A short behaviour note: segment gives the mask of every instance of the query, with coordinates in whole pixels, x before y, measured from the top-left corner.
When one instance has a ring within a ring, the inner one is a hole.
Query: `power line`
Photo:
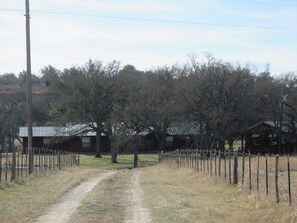
[[[63,13],[51,11],[44,11],[38,10],[40,11],[35,11],[33,12],[42,13],[54,14],[67,15],[76,16],[89,17],[93,17],[111,19],[124,20],[139,21],[152,22],[171,23],[180,24],[197,25],[212,26],[233,27],[243,28],[262,29],[283,30],[292,30],[297,31],[297,28],[293,27],[282,27],[266,26],[262,26],[242,25],[232,24],[222,23],[218,23],[198,22],[192,21],[174,20],[154,19],[145,18],[131,17],[114,16],[100,15],[91,14],[71,13]]]
[[[297,4],[287,3],[270,2],[257,1],[253,1],[239,0],[238,0],[221,0],[219,1],[228,2],[240,3],[249,4],[255,4],[270,5],[290,7],[297,7]]]
[[[211,26],[226,27],[241,28],[256,29],[277,30],[286,30],[297,31],[297,28],[293,27],[286,27],[268,26],[264,26],[244,25],[232,24],[224,23],[220,23],[198,22],[194,21],[176,20],[154,19],[135,17],[112,16],[103,15],[89,14],[76,13],[62,12],[53,11],[37,10],[36,10],[31,10],[32,12],[46,14],[51,14],[64,15],[71,16],[90,17],[101,18],[110,19],[123,20],[138,21],[149,22],[168,23],[177,24],[196,25]],[[10,10],[11,11],[18,11],[20,10],[14,9]],[[224,1],[233,1],[231,0],[221,0]],[[0,9],[1,10],[9,10],[7,9]]]

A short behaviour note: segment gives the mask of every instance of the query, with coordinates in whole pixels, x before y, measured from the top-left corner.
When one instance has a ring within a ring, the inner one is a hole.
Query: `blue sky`
[[[200,59],[206,51],[223,60],[244,65],[249,63],[259,72],[265,70],[268,63],[273,74],[278,75],[292,71],[297,73],[297,1],[256,0],[252,1],[244,0],[162,0],[111,0],[107,1],[99,0],[30,0],[31,15],[32,70],[36,75],[45,65],[51,65],[59,69],[68,68],[73,65],[82,65],[90,59],[95,59],[107,62],[114,60],[121,61],[123,65],[132,64],[139,69],[144,70],[159,66],[185,63],[190,55],[195,55]],[[25,54],[25,35],[24,0],[0,0],[0,74],[11,72],[18,73],[26,68]]]

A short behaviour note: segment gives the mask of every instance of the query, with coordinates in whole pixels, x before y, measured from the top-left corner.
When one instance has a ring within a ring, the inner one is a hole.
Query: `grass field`
[[[52,203],[66,191],[84,179],[104,171],[119,169],[131,169],[133,166],[133,155],[118,155],[118,164],[111,164],[111,157],[107,155],[100,159],[93,156],[81,155],[81,164],[80,168],[74,167],[59,172],[51,171],[41,174],[35,174],[28,178],[23,179],[19,182],[2,184],[0,188],[0,222],[5,223],[20,222],[18,223],[26,222],[42,212],[46,206]],[[156,164],[158,161],[158,155],[139,155],[139,166],[143,167]]]
[[[109,155],[103,155],[102,158],[95,158],[94,155],[81,155],[80,158],[80,165],[83,167],[98,168],[106,170],[115,170],[128,169],[132,169],[133,167],[133,155],[129,154],[124,154],[126,155],[118,155],[117,159],[118,163],[111,163],[111,156]],[[138,166],[140,167],[144,167],[154,165],[158,163],[158,158],[159,158],[157,154],[139,154],[138,157]]]
[[[142,186],[145,192],[145,198],[151,209],[154,218],[153,222],[163,223],[170,222],[174,223],[215,222],[223,222],[234,223],[241,222],[266,223],[281,222],[285,223],[292,222],[297,222],[297,205],[291,206],[286,203],[276,204],[273,196],[268,196],[257,193],[248,193],[245,188],[238,186],[232,186],[220,179],[212,177],[202,173],[198,173],[192,170],[186,169],[177,169],[175,165],[162,165],[156,167],[148,168],[142,173],[141,178]]]

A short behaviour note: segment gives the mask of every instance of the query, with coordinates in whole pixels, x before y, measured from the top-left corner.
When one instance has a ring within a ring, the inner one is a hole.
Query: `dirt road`
[[[139,182],[139,178],[140,172],[138,171],[133,171],[131,179],[130,188],[130,199],[129,199],[131,203],[132,216],[128,220],[127,218],[126,223],[148,223],[152,222],[150,212],[145,205],[143,198],[143,193],[144,193],[141,187]]]
[[[106,178],[111,176],[117,172],[115,171],[110,171],[112,172],[107,172],[91,178],[83,182],[74,188],[69,191],[63,196],[54,204],[48,207],[46,213],[38,218],[35,222],[36,223],[65,223],[76,210],[79,206],[81,202],[90,191],[101,181]]]
[[[109,203],[116,202],[118,206],[122,207],[124,211],[120,215],[121,222],[130,223],[151,223],[152,221],[149,209],[146,207],[143,196],[143,191],[140,184],[139,179],[141,172],[137,170],[132,170],[130,171],[113,171],[101,174],[95,177],[88,179],[69,191],[54,204],[46,208],[47,211],[36,220],[35,223],[60,223],[73,222],[72,218],[80,206],[88,202],[92,199],[92,195],[99,196],[98,202],[103,203],[103,207],[98,206],[95,212],[100,213],[102,207],[104,210],[104,216],[113,215],[110,213],[114,212],[113,207],[105,203],[104,196],[110,192],[104,190],[111,190],[115,192],[109,198]],[[79,219],[75,218],[75,222],[87,222],[92,221],[87,217],[82,215]],[[97,184],[97,186],[106,185],[100,190],[93,190]],[[107,222],[102,217],[101,222]],[[101,181],[107,178],[107,181]]]

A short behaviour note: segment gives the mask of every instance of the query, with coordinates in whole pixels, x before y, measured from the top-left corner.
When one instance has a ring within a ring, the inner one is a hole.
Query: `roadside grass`
[[[27,178],[21,179],[18,182],[8,183],[3,182],[0,186],[0,223],[10,223],[17,222],[19,223],[28,222],[45,211],[48,205],[53,203],[65,192],[70,188],[76,185],[81,181],[97,174],[108,170],[125,169],[133,169],[133,155],[118,155],[118,163],[112,165],[110,155],[104,155],[103,158],[98,159],[93,156],[81,155],[81,164],[80,168],[74,167],[59,172],[51,171],[44,173],[36,173]],[[158,162],[158,155],[144,154],[146,155],[139,155],[139,167],[143,167],[153,165]],[[110,182],[101,186],[103,187],[102,191],[106,191],[117,186],[120,182],[114,185]],[[99,195],[108,201],[109,197],[116,196],[113,190],[104,194]],[[117,210],[121,210],[116,208],[120,204],[115,201],[114,203],[104,203]],[[89,206],[87,209],[92,210]],[[106,222],[110,222],[107,219]]]
[[[5,186],[0,189],[0,223],[28,222],[39,214],[46,210],[46,206],[54,202],[65,192],[70,188],[76,185],[81,181],[100,172],[102,170],[86,168],[73,168],[62,171],[40,174],[29,177],[18,183],[11,183]]]
[[[252,222],[256,223],[269,222],[285,222],[297,222],[297,204],[291,206],[284,202],[279,204],[275,204],[275,198],[271,195],[267,196],[263,194],[254,192],[249,194],[247,189],[240,185],[236,186],[231,186],[220,178],[211,177],[206,174],[183,168],[179,169],[174,165],[164,164],[160,164],[159,166],[147,168],[141,173],[140,178],[142,187],[145,193],[145,200],[152,211],[153,222],[163,223],[168,222],[176,223],[197,222],[231,222]]]
[[[94,188],[92,192],[89,193],[82,203],[78,210],[71,218],[68,222],[75,223],[98,223],[125,222],[126,211],[127,207],[131,206],[127,198],[128,194],[128,190],[131,177],[130,170],[124,170],[109,178],[104,180]]]
[[[133,167],[133,154],[121,154],[117,156],[117,159],[118,163],[111,163],[111,156],[109,155],[103,155],[102,158],[95,158],[94,155],[81,155],[80,158],[80,163],[81,167],[100,168],[100,169],[109,170],[113,170],[132,169]],[[138,167],[144,167],[148,166],[155,165],[158,163],[158,154],[139,154],[138,157]]]

